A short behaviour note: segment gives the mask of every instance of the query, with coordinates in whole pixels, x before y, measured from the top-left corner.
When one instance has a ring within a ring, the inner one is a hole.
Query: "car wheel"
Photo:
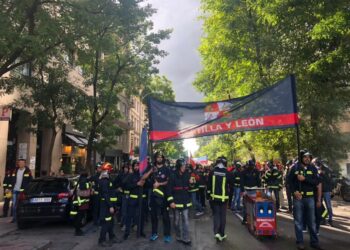
[[[25,221],[18,220],[17,223],[17,228],[20,229],[24,229],[28,228],[28,223],[24,222]]]

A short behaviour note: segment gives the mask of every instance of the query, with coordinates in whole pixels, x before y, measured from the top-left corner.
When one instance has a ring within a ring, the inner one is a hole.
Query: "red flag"
[[[194,168],[196,166],[196,162],[194,160],[192,156],[192,153],[190,152],[189,164]]]

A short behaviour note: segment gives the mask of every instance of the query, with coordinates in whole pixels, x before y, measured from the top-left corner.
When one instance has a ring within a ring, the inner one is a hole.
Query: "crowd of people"
[[[318,237],[320,225],[327,215],[329,225],[333,226],[332,218],[331,191],[331,170],[319,159],[315,158],[306,150],[301,150],[298,158],[286,162],[285,166],[276,161],[268,161],[261,164],[252,159],[244,163],[236,160],[230,167],[225,157],[219,157],[212,166],[190,165],[183,159],[178,159],[174,165],[167,161],[164,155],[158,152],[154,155],[154,162],[148,162],[148,166],[141,175],[138,161],[133,161],[124,165],[120,171],[115,172],[112,165],[107,162],[101,162],[96,165],[96,173],[90,177],[85,173],[81,173],[72,195],[73,199],[70,214],[74,222],[75,234],[79,236],[85,234],[81,231],[83,215],[88,209],[92,210],[94,224],[100,227],[99,245],[103,247],[122,241],[115,236],[114,227],[116,219],[124,232],[123,239],[127,241],[135,226],[140,237],[146,237],[143,224],[150,219],[151,229],[150,241],[156,241],[159,237],[158,219],[162,218],[164,241],[169,244],[172,240],[171,233],[171,225],[173,224],[177,241],[187,244],[191,244],[191,237],[189,227],[189,221],[191,217],[199,217],[203,215],[208,204],[211,209],[213,220],[213,231],[214,237],[219,243],[227,238],[225,231],[226,219],[226,213],[230,208],[234,213],[242,212],[243,216],[242,224],[247,224],[247,214],[245,202],[240,201],[246,196],[256,197],[256,188],[264,188],[266,197],[274,199],[276,211],[281,211],[280,194],[285,186],[288,203],[287,212],[293,213],[297,248],[304,249],[303,231],[307,228],[310,234],[310,243],[313,248],[320,249]],[[12,198],[15,205],[16,197],[32,178],[29,170],[25,165],[25,161],[19,161],[19,168],[4,179],[5,198],[4,215],[8,214],[10,199],[6,195],[12,190]],[[15,208],[11,212],[15,221]],[[171,213],[173,218],[173,223],[171,223]],[[326,208],[322,206],[324,200]]]

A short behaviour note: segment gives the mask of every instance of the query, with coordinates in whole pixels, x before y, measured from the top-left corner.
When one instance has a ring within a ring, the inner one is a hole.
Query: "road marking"
[[[236,216],[242,221],[243,221],[243,217],[238,213],[235,213]]]

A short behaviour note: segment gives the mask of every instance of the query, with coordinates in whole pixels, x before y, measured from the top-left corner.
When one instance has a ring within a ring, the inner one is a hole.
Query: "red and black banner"
[[[295,83],[293,76],[290,76],[285,79],[269,87],[244,97],[221,101],[204,103],[184,102],[165,102],[149,98],[148,105],[150,124],[150,141],[164,141],[190,138],[241,131],[265,130],[295,127],[298,123]]]

